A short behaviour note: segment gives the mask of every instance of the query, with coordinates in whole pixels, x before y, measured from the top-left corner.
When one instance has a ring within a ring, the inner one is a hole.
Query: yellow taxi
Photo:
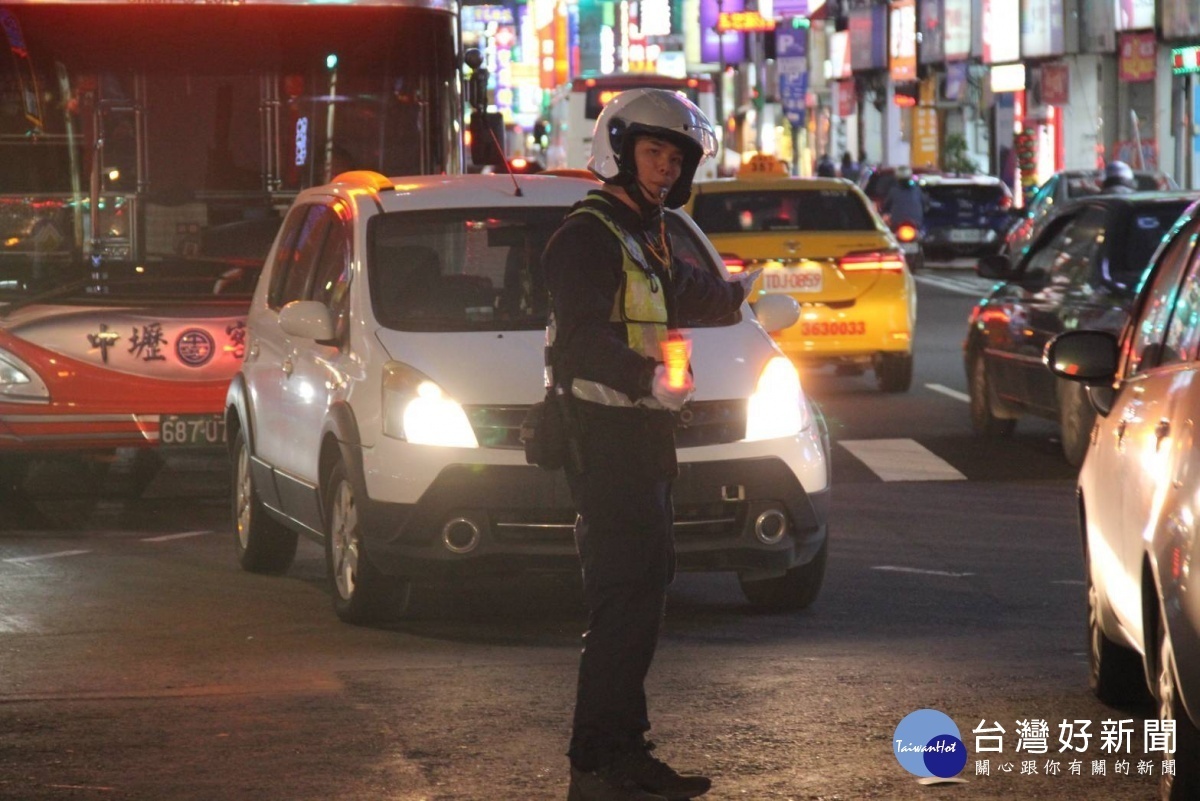
[[[724,259],[731,273],[761,267],[764,271],[755,286],[755,295],[788,294],[801,305],[798,323],[773,335],[781,349],[798,364],[835,365],[842,374],[857,374],[873,369],[881,391],[904,392],[910,388],[913,371],[913,335],[916,319],[915,284],[900,245],[861,190],[849,182],[838,178],[799,178],[789,176],[782,161],[757,155],[733,178],[696,182],[687,210]]]

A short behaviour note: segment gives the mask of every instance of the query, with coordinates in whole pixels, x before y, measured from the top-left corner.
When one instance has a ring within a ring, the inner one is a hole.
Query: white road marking
[[[879,439],[875,440],[844,440],[838,442],[884,481],[931,481],[966,480],[965,475],[912,439]]]
[[[970,403],[970,397],[966,394],[939,384],[926,384],[925,387],[931,390],[948,396],[952,398],[966,403]]]
[[[913,276],[917,282],[928,284],[951,292],[976,298],[981,298],[987,295],[996,282],[989,279],[982,279],[976,276],[942,276],[923,273]]]
[[[212,534],[212,530],[202,530],[198,531],[185,532],[146,538],[141,539],[142,542],[148,542],[157,543],[205,535]]]
[[[70,550],[23,557],[6,558],[5,562],[17,564],[26,563],[61,557],[79,555],[90,553],[90,550]]]
[[[976,574],[969,572],[955,572],[886,565],[884,566],[874,566],[870,569],[881,571],[908,573],[949,577],[968,577]]]

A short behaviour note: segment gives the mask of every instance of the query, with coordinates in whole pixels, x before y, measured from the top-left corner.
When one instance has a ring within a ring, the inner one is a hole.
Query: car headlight
[[[461,405],[446,395],[436,383],[410,367],[397,362],[390,362],[384,366],[382,392],[383,431],[385,435],[415,444],[473,448],[479,447],[471,425]]]
[[[48,388],[37,372],[23,361],[7,351],[0,350],[0,401],[35,403],[49,402],[50,396]]]
[[[769,360],[761,372],[755,391],[748,400],[746,440],[760,440],[793,436],[807,428],[812,423],[807,401],[803,393],[797,369],[787,357],[777,356]]]

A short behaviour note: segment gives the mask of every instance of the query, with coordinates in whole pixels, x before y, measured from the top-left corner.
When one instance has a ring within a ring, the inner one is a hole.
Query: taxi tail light
[[[735,274],[743,272],[746,268],[745,261],[737,256],[732,254],[721,253],[721,257],[727,269],[730,274]]]
[[[916,240],[917,232],[915,226],[905,223],[898,226],[896,230],[896,235],[900,242],[910,242]]]
[[[839,267],[844,272],[858,272],[862,271],[885,272],[903,272],[905,264],[903,257],[898,251],[888,250],[886,251],[866,251],[850,253],[839,260]]]

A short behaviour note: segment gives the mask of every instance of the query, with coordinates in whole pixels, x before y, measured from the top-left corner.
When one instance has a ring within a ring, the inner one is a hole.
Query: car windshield
[[[962,210],[977,212],[983,210],[994,210],[1001,207],[1006,197],[1004,189],[998,185],[957,185],[936,184],[923,186],[931,212],[942,210],[951,212]]]
[[[1182,200],[1178,202],[1162,203],[1137,208],[1125,218],[1123,235],[1117,238],[1119,250],[1109,267],[1110,277],[1113,281],[1128,286],[1136,285],[1155,251],[1162,241],[1166,233],[1186,208],[1189,202]]]
[[[800,191],[718,192],[699,195],[696,200],[692,216],[706,234],[738,233],[757,231],[868,231],[877,229],[875,219],[858,194],[848,189],[823,189]]]
[[[432,212],[394,212],[373,217],[368,226],[368,269],[372,308],[377,320],[388,328],[409,331],[489,331],[542,329],[547,325],[550,301],[540,255],[567,212],[566,208],[513,208],[509,209],[451,209]],[[698,269],[719,272],[705,246],[675,213],[667,216],[674,260]],[[731,325],[741,317],[736,313],[710,325]],[[691,321],[680,321],[689,328],[705,325]]]

